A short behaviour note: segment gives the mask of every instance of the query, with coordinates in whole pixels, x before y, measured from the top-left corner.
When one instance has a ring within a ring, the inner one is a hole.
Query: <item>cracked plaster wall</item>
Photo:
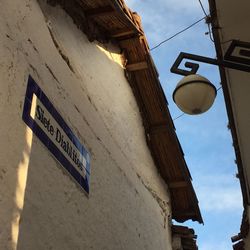
[[[51,7],[43,1],[27,0],[2,0],[0,4],[0,77],[1,81],[0,88],[1,141],[0,148],[0,249],[97,249],[171,249],[169,194],[165,185],[158,173],[147,147],[140,114],[130,87],[125,78],[119,49],[113,44],[103,45],[89,42],[84,34],[76,28],[69,16],[59,6]],[[88,198],[62,169],[60,165],[21,119],[27,82],[30,73],[80,140],[91,153],[91,162],[90,194]]]

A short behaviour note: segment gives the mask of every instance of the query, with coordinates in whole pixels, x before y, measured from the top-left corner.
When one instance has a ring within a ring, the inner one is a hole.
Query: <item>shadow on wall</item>
[[[1,141],[0,148],[0,156],[1,160],[0,167],[0,185],[1,189],[0,200],[0,223],[1,227],[0,232],[0,249],[15,249],[18,239],[19,225],[24,203],[25,190],[32,142],[32,135],[25,125],[20,123],[22,115],[22,102],[19,97],[22,96],[22,76],[18,79],[21,82],[17,83],[16,74],[17,68],[15,68],[17,62],[8,55],[6,56],[2,54],[2,59],[6,61],[1,68],[1,78],[0,93],[1,97],[0,104],[1,127],[0,132]]]
[[[14,33],[7,21],[8,11],[3,11],[0,15],[0,27],[2,31],[0,35],[1,46],[0,55],[0,110],[1,124],[0,135],[1,139],[0,146],[0,207],[0,249],[15,249],[17,244],[18,238],[20,220],[23,208],[28,168],[32,142],[32,135],[22,122],[22,115],[24,91],[27,79],[24,71],[20,69],[23,62],[21,57],[25,57],[22,53],[20,48],[16,46],[16,42],[14,39]],[[6,5],[1,7],[5,10]]]

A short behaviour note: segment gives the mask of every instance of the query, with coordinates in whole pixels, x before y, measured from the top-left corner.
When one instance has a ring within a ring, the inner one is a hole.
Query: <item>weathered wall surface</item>
[[[250,249],[250,233],[248,233],[247,237],[243,239],[244,241],[245,246],[244,246],[246,250],[249,249]],[[246,208],[247,218],[249,222],[250,216],[250,208],[248,205]]]
[[[47,6],[43,1],[27,0],[0,1],[0,80],[0,110],[1,122],[0,137],[0,249],[131,249],[171,249],[171,238],[168,220],[169,210],[167,189],[159,175],[147,147],[140,114],[130,87],[125,78],[119,49],[114,45],[105,46],[89,42],[84,34],[78,30],[65,12],[58,7]],[[33,77],[77,136],[90,152],[91,160],[90,194],[88,198],[63,169],[41,142],[22,121],[22,114],[26,88],[29,74]]]

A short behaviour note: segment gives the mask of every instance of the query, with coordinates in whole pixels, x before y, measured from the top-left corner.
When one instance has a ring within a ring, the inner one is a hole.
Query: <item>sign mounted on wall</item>
[[[89,194],[90,163],[90,158],[89,153],[74,134],[62,117],[55,108],[48,98],[34,80],[29,75],[22,117],[24,121],[31,129],[36,136],[37,136],[64,168],[83,189]]]

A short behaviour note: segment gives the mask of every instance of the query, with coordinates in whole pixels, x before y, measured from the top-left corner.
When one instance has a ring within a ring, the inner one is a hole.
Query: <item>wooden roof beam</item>
[[[185,188],[188,186],[188,182],[186,181],[177,181],[175,182],[170,182],[168,185],[168,186],[170,189]]]
[[[162,122],[156,123],[151,124],[149,128],[149,133],[154,134],[160,133],[168,131],[171,133],[172,133],[172,131],[169,125],[169,121],[167,120],[163,120]]]
[[[182,210],[184,211],[173,211],[173,216],[176,220],[176,218],[185,220],[187,220],[183,218],[185,218],[192,217],[196,215],[197,214],[193,211],[189,210],[188,211]]]
[[[96,8],[91,9],[84,11],[84,15],[85,14],[87,18],[92,18],[101,16],[110,15],[111,15],[115,13],[115,11],[112,7],[108,5],[109,6],[107,6]]]
[[[233,249],[236,250],[244,250],[245,248],[244,249],[245,244],[243,240],[240,241],[233,245]]]
[[[137,33],[133,30],[127,29],[121,29],[119,30],[118,30],[110,34],[111,37],[114,38],[120,38],[134,35]]]
[[[148,65],[146,61],[141,61],[143,62],[140,62],[129,64],[126,65],[126,70],[131,71],[133,71],[144,70],[148,68]]]

